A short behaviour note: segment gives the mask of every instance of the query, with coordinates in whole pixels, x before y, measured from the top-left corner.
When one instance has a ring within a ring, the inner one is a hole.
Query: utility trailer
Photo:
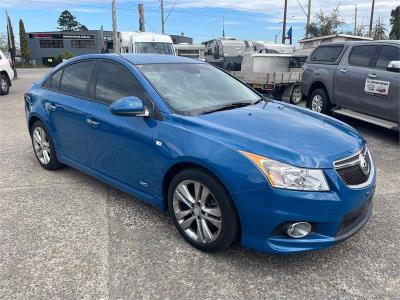
[[[302,72],[301,69],[293,69],[293,70],[282,72],[262,72],[240,71],[235,71],[229,72],[234,76],[267,96],[271,96],[275,99],[289,102],[295,104],[300,103],[302,99],[301,88],[300,88]]]
[[[237,78],[256,89],[262,93],[275,99],[290,102],[294,104],[300,103],[302,99],[301,86],[302,67],[300,67],[305,59],[301,57],[297,57],[292,54],[272,53],[261,52],[246,54],[243,59],[241,71],[231,71],[230,73]]]

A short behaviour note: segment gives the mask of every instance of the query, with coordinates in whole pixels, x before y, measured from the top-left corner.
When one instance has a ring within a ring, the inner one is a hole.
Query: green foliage
[[[58,29],[62,31],[84,31],[88,30],[86,26],[79,23],[76,19],[76,17],[71,14],[68,10],[64,10],[60,15],[58,21]]]
[[[24,25],[22,18],[19,21],[19,29],[20,43],[21,55],[22,59],[26,62],[28,62],[30,58],[30,49],[29,51],[28,41]]]
[[[382,40],[387,39],[386,32],[387,31],[383,23],[382,23],[379,18],[378,21],[376,23],[374,29],[373,27],[372,35],[371,37],[375,40]]]
[[[339,27],[345,24],[343,20],[339,16],[339,6],[338,8],[333,9],[331,13],[326,14],[321,10],[315,17],[314,21],[310,23],[309,28],[309,32],[312,37],[317,37],[329,35],[338,33],[337,30]]]
[[[7,34],[5,33],[0,33],[0,49],[3,53],[8,52],[8,47]]]
[[[13,31],[13,27],[12,26],[10,17],[8,17],[7,21],[11,39],[11,44],[10,46],[10,42],[8,46],[9,50],[9,51],[12,57],[15,58],[16,53],[15,38]]]
[[[64,51],[64,52],[56,57],[55,57],[54,61],[54,65],[57,65],[65,60],[67,60],[73,57],[74,56],[73,53],[67,50]]]
[[[391,39],[398,40],[400,39],[400,5],[393,10],[391,12],[390,25],[392,26],[391,30],[389,34],[389,38]]]

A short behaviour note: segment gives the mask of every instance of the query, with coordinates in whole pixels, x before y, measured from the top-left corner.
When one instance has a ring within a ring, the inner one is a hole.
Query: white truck
[[[121,53],[152,53],[170,55],[176,55],[172,40],[169,35],[165,35],[149,32],[121,32],[120,34],[121,46],[120,44]]]

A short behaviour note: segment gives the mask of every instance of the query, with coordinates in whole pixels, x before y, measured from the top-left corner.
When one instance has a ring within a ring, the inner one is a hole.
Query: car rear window
[[[60,91],[77,96],[84,97],[88,97],[88,86],[94,65],[95,63],[92,61],[86,61],[80,62],[65,67],[62,78],[61,82]]]
[[[355,46],[351,51],[349,58],[349,64],[354,66],[369,67],[374,56],[376,50],[378,46],[374,45],[363,45],[361,46]]]
[[[323,46],[319,47],[312,53],[311,57],[311,61],[321,61],[334,62],[338,58],[340,54],[343,49],[343,46],[337,45],[339,46]]]

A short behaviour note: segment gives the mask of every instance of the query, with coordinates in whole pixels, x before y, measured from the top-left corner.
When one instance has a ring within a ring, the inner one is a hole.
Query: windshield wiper
[[[255,104],[252,102],[248,102],[248,101],[246,102],[236,102],[225,105],[221,107],[221,106],[217,108],[210,110],[204,111],[203,114],[207,114],[215,112],[227,110],[243,107]]]

